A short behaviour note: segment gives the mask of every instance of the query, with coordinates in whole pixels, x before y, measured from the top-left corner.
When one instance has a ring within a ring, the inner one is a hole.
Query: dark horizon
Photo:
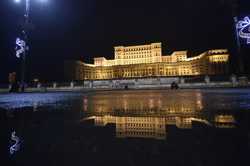
[[[189,50],[191,55],[206,51],[210,49],[221,48],[229,49],[233,57],[236,48],[234,37],[234,27],[230,2],[223,0],[211,0],[207,1],[193,0],[189,1],[181,0],[172,1],[158,0],[149,3],[145,1],[135,1],[129,0],[125,1],[113,0],[100,1],[94,0],[77,0],[73,1],[61,0],[48,0],[47,4],[40,4],[37,2],[32,2],[31,20],[34,25],[34,29],[30,32],[30,51],[28,56],[27,67],[29,79],[38,78],[43,81],[50,80],[62,80],[63,76],[63,67],[62,65],[64,60],[80,60],[91,63],[94,57],[103,56],[108,59],[113,58],[113,47],[120,45],[128,45],[143,44],[153,42],[162,42],[163,46],[163,53],[168,54],[177,50]],[[21,31],[20,25],[23,15],[23,6],[20,4],[16,4],[10,0],[3,0],[0,5],[1,23],[0,32],[1,36],[0,43],[0,63],[1,69],[0,82],[8,82],[8,73],[15,71],[20,71],[20,59],[15,58],[15,39]],[[250,14],[250,3],[242,0],[239,3],[239,16],[241,17]],[[249,47],[242,46],[246,55],[249,51]],[[250,57],[246,57],[247,62]]]

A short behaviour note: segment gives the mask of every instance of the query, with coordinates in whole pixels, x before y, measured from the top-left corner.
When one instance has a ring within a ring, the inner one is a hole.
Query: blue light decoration
[[[16,142],[12,145],[10,147],[9,151],[10,155],[12,155],[16,152],[19,151],[20,147],[20,141],[19,137],[16,136],[16,132],[14,130],[11,134],[11,139],[13,143],[13,141]]]
[[[250,44],[250,18],[246,16],[243,20],[238,21],[236,25],[237,33],[238,36],[243,39],[247,39],[247,44]]]
[[[22,55],[25,51],[26,43],[25,41],[20,39],[21,38],[17,38],[16,41],[16,57],[19,58],[21,57],[21,53]]]

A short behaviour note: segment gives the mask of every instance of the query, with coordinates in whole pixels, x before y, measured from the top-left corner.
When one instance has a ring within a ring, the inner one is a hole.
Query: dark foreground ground
[[[247,98],[249,92],[241,91],[213,92],[201,92],[201,101],[196,103],[195,106],[202,104],[201,110],[214,107],[208,105],[216,105],[214,98],[219,95],[221,103],[226,110],[206,110],[213,112],[233,115],[236,121],[233,127],[216,127],[197,122],[193,122],[191,128],[183,128],[177,125],[166,125],[166,139],[160,140],[149,138],[116,138],[116,125],[111,123],[101,127],[95,126],[93,120],[82,121],[88,114],[81,111],[96,112],[101,108],[102,114],[109,115],[115,115],[109,112],[105,112],[107,106],[115,105],[119,105],[115,110],[124,109],[128,112],[118,116],[131,116],[134,107],[137,108],[135,103],[146,105],[143,109],[150,107],[151,111],[149,116],[158,115],[155,112],[173,104],[178,108],[178,104],[186,106],[194,104],[193,101],[197,101],[197,98],[193,99],[194,93],[191,91],[185,91],[171,92],[171,99],[177,97],[179,98],[172,101],[167,97],[170,93],[158,91],[122,92],[108,92],[93,94],[70,94],[70,97],[65,100],[61,99],[53,102],[58,97],[58,93],[45,95],[29,94],[25,96],[15,96],[15,99],[9,96],[0,96],[0,105],[5,108],[0,108],[0,129],[1,165],[35,166],[54,165],[127,165],[143,165],[208,166],[225,165],[229,166],[241,165],[249,163],[250,145],[250,132],[249,127],[250,113],[248,109],[249,103],[241,97]],[[10,139],[10,133],[15,130],[21,139],[21,149],[13,155],[9,155],[9,148],[12,143]],[[33,101],[39,101],[43,104],[28,105],[31,97]],[[165,103],[170,103],[170,105],[154,105],[155,101]],[[229,101],[230,98],[232,109],[228,111],[229,106],[224,103]],[[60,96],[69,96],[69,94],[60,94]],[[207,114],[208,119],[214,114]],[[46,100],[42,97],[50,98],[50,100]],[[126,107],[128,103],[132,107]],[[87,102],[87,109],[84,108]],[[138,114],[132,116],[139,116],[139,112]],[[18,106],[14,106],[16,102]],[[239,105],[238,109],[235,108]]]

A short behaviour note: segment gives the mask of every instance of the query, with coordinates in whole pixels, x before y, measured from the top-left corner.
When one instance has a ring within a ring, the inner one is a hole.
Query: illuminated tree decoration
[[[246,39],[247,39],[247,44],[250,44],[250,21],[249,17],[245,17],[243,20],[239,21],[238,22],[236,26],[237,30],[238,28],[238,33],[239,37]]]
[[[11,146],[10,147],[9,151],[11,155],[12,155],[20,149],[20,141],[19,137],[16,136],[16,132],[14,130],[11,135],[11,140],[16,142]]]
[[[21,38],[17,38],[16,41],[16,46],[17,44],[16,49],[16,57],[19,58],[20,58],[21,54],[23,54],[25,52],[26,42],[25,41],[20,39]]]

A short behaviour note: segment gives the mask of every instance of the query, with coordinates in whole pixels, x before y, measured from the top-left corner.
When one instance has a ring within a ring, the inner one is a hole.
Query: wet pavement
[[[250,89],[218,89],[214,90],[178,90],[174,91],[166,90],[111,91],[84,93],[73,93],[69,92],[47,93],[1,94],[0,101],[1,160],[9,165],[126,165],[195,165],[199,166],[214,165],[238,165],[245,162],[249,163],[250,141],[249,123],[250,107]],[[20,141],[20,148],[12,156],[9,152],[9,148],[15,144],[10,135],[14,130]]]

